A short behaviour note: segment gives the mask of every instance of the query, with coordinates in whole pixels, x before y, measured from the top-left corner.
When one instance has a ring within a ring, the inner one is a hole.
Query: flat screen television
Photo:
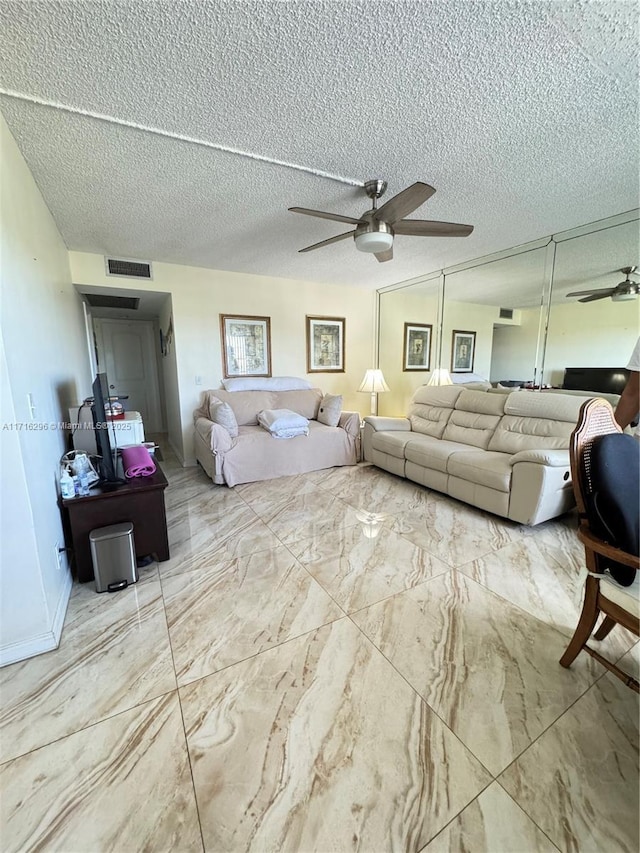
[[[109,403],[109,385],[106,373],[98,373],[92,385],[93,393],[92,413],[97,452],[100,458],[98,469],[100,479],[99,486],[108,488],[123,484],[125,481],[118,476],[117,467],[117,447],[112,446],[106,410]]]
[[[583,368],[565,368],[563,388],[569,390],[579,390],[602,393],[621,394],[626,384],[629,372],[626,368],[598,368],[587,367]]]

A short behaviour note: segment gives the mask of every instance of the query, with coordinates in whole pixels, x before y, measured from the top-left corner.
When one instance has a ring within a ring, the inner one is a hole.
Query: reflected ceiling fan
[[[630,276],[635,273],[637,266],[628,266],[630,267],[621,268],[620,272],[626,276],[624,281],[620,282],[617,286],[611,288],[599,289],[591,289],[582,291],[578,291],[567,294],[567,298],[572,297],[582,297],[578,301],[582,303],[589,302],[609,297],[615,302],[632,300],[636,299],[640,291],[640,283],[631,279]]]
[[[418,208],[435,193],[435,189],[426,183],[416,182],[391,198],[378,208],[377,201],[386,191],[387,183],[379,179],[364,182],[365,193],[372,201],[372,207],[359,218],[298,207],[288,208],[292,212],[342,222],[356,226],[354,230],[332,237],[299,250],[301,252],[308,252],[353,236],[358,250],[374,254],[379,263],[393,259],[393,240],[395,234],[414,236],[449,237],[465,237],[472,233],[473,226],[454,223],[426,220],[409,220],[403,218]]]

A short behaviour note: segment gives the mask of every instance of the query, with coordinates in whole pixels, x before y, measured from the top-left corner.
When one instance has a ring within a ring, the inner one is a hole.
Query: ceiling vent
[[[112,276],[145,279],[149,280],[152,279],[151,268],[151,264],[146,262],[135,261],[124,259],[120,259],[106,258],[106,269],[107,275]]]
[[[507,308],[499,308],[499,319],[513,319],[513,309]]]
[[[127,297],[97,294],[84,294],[91,307],[98,308],[111,308],[120,309],[137,310],[141,299],[137,297]]]

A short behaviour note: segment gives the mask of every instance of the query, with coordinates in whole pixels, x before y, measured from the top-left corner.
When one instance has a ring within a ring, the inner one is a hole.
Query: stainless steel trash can
[[[96,592],[114,592],[125,588],[130,584],[137,582],[138,578],[133,535],[133,523],[125,522],[96,529],[90,532],[89,537],[94,573]]]

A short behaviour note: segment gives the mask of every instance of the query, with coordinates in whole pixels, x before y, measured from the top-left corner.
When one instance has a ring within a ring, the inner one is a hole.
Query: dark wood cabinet
[[[128,521],[132,522],[136,557],[152,555],[159,561],[169,560],[169,549],[164,498],[164,491],[168,485],[165,475],[157,464],[156,472],[148,477],[133,478],[125,484],[109,490],[98,488],[91,489],[89,496],[61,500],[63,511],[67,516],[72,541],[77,579],[81,582],[92,581],[94,576],[89,541],[89,535],[92,530],[110,525]]]

